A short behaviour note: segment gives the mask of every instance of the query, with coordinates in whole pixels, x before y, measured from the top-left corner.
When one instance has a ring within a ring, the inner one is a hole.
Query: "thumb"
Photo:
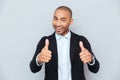
[[[47,38],[45,41],[45,47],[43,48],[48,49],[49,45],[49,40]]]
[[[85,48],[82,41],[81,42],[80,40],[79,45],[81,49],[82,52],[83,50],[84,52]]]

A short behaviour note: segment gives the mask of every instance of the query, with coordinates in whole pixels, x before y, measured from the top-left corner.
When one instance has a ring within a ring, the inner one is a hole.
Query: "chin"
[[[61,33],[57,33],[57,34],[62,35]]]
[[[62,33],[58,33],[57,31],[57,34],[62,35]]]
[[[56,31],[57,34],[61,35],[62,33],[63,32],[58,32]]]

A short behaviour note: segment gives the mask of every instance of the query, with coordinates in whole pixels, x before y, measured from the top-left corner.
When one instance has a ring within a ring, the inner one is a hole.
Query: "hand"
[[[84,46],[82,41],[80,41],[79,44],[81,51],[79,54],[81,61],[83,61],[83,63],[88,63],[92,61],[92,55]]]
[[[45,45],[41,51],[38,55],[38,63],[40,64],[46,62],[47,63],[51,60],[52,54],[52,52],[48,49],[49,45],[49,40],[47,38],[45,41]]]

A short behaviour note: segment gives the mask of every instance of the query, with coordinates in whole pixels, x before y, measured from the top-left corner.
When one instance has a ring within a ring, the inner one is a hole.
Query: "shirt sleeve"
[[[38,59],[39,53],[36,58],[36,62],[37,66],[39,66],[43,65],[43,63],[39,64],[38,61]]]
[[[92,61],[88,63],[91,67],[93,65],[95,64],[95,58],[96,57],[92,56]]]

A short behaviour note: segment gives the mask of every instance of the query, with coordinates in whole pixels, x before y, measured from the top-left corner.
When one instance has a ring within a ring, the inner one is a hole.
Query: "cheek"
[[[65,26],[64,27],[64,28],[68,28],[70,24],[69,23],[65,23],[61,25]]]
[[[54,21],[53,20],[52,24],[54,28],[55,26],[56,25]]]
[[[59,25],[56,23],[58,22],[53,20],[52,24],[55,25]]]
[[[68,26],[68,23],[64,22],[62,22],[61,25],[65,27]]]
[[[55,21],[52,21],[53,26],[55,23]]]

